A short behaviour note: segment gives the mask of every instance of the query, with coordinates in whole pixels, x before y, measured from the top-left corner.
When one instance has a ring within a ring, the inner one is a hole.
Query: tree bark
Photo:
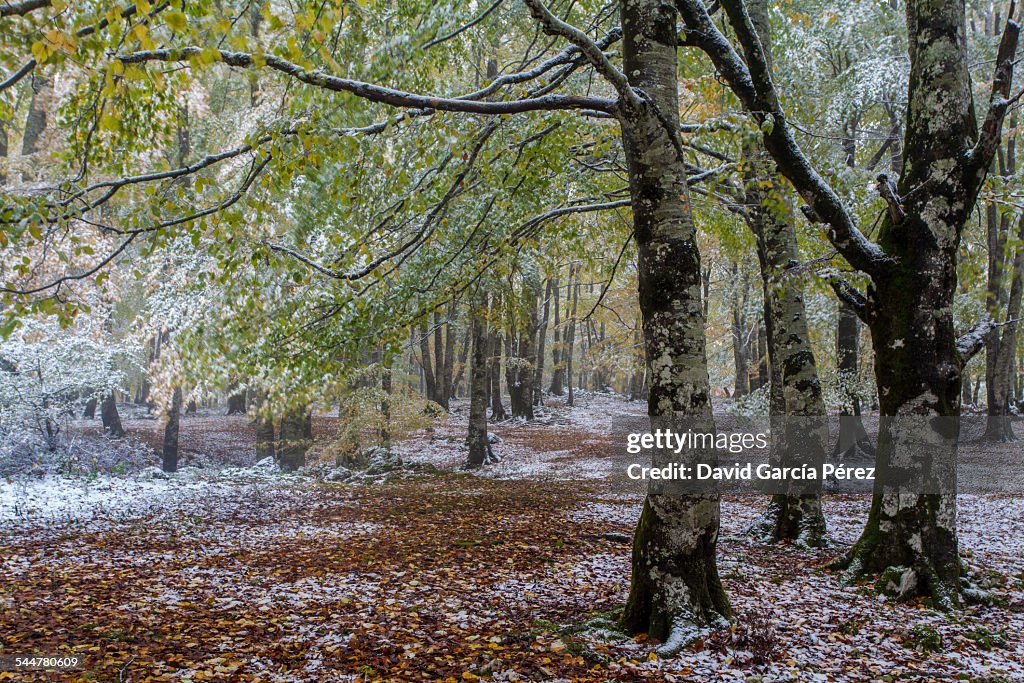
[[[1004,329],[994,328],[986,337],[986,400],[988,417],[984,439],[999,442],[1016,441],[1010,418],[1010,400],[1013,366],[1016,353],[1016,325],[1010,322]],[[989,316],[994,320],[1012,321],[1019,315],[1020,307],[1019,292],[1015,302],[1013,288],[1018,287],[1019,270],[1016,257],[1012,258],[1009,270],[1006,263],[1012,216],[1008,213],[998,211],[995,202],[990,202],[986,208],[986,217],[988,256],[988,278],[986,290],[986,303]],[[1011,180],[1016,174],[1015,136],[1011,135],[1005,143],[1005,153],[1001,146],[998,155],[1000,176]],[[1016,126],[1016,112],[1011,115],[1010,127],[1013,131]],[[1011,281],[1008,289],[1005,283],[1008,269]],[[1024,234],[1024,228],[1018,219],[1019,234]]]
[[[280,441],[277,449],[278,461],[282,470],[288,472],[294,471],[305,465],[305,458],[312,441],[311,420],[311,414],[308,408],[292,408],[287,411],[282,418],[279,432],[280,436]]]
[[[576,334],[579,280],[579,266],[570,266],[569,286],[572,291],[569,312],[566,322],[564,361],[566,382],[568,391],[567,406],[574,406],[575,400],[573,374],[575,338]]]
[[[561,310],[560,299],[561,286],[559,281],[556,277],[552,282],[554,316],[552,354],[552,374],[548,392],[552,395],[561,396],[564,392],[565,371],[563,359],[564,353],[562,345],[562,334],[560,314]]]
[[[467,444],[469,448],[466,465],[471,468],[480,467],[488,461],[489,449],[487,434],[487,388],[489,369],[488,351],[489,347],[486,319],[486,295],[482,292],[477,292],[473,297],[470,304],[470,321],[472,341],[470,376],[470,406]]]
[[[456,311],[456,304],[453,300],[448,307],[447,318],[445,325],[445,339],[443,361],[441,368],[441,375],[443,379],[442,387],[443,407],[448,411],[453,393],[454,352],[455,348],[455,331],[454,322]]]
[[[106,434],[113,438],[122,438],[126,433],[122,425],[117,406],[115,392],[111,391],[104,399],[101,406],[101,413],[102,423]]]
[[[748,298],[747,278],[740,279],[740,270],[738,262],[734,262],[732,270],[734,287],[732,302],[732,341],[735,376],[733,398],[741,398],[750,393],[750,333],[746,319],[746,305]]]
[[[233,387],[228,391],[231,391],[228,398],[227,415],[245,414],[247,411],[246,397],[247,393],[246,391],[236,392]]]
[[[426,396],[428,400],[437,402],[437,392],[436,381],[431,360],[430,345],[430,336],[425,322],[421,328],[420,343],[420,360],[426,388]]]
[[[492,421],[496,422],[507,419],[507,414],[502,402],[501,381],[501,362],[503,341],[502,336],[498,331],[497,325],[491,325],[488,332],[488,345],[489,349],[488,356],[489,393]],[[501,316],[501,302],[500,295],[496,294],[491,297],[490,320],[499,320]]]
[[[393,387],[392,372],[390,367],[381,364],[381,388],[383,396],[380,404],[380,408],[382,420],[379,436],[383,447],[390,449],[391,445],[391,423],[392,419],[391,408],[391,404]]]
[[[865,316],[872,333],[881,416],[889,417],[957,417],[960,413],[962,356],[957,344],[952,311],[957,284],[956,261],[963,228],[972,211],[990,161],[983,156],[992,151],[975,144],[992,145],[998,140],[1002,119],[988,120],[980,133],[975,122],[965,35],[964,2],[931,3],[927,0],[909,0],[906,5],[911,57],[908,118],[902,172],[897,188],[905,217],[895,221],[891,211],[883,216],[878,242],[892,261],[874,272],[867,296]],[[955,477],[936,477],[937,492],[907,491],[896,483],[902,474],[917,475],[941,466],[935,456],[902,446],[906,435],[898,423],[887,422],[880,435],[874,493],[867,526],[848,556],[847,579],[893,571],[899,575],[899,598],[929,595],[939,607],[959,604],[961,569],[958,544]],[[1017,26],[1006,25],[1012,45],[1000,44],[996,87],[1009,93]],[[959,423],[949,420],[944,438],[955,438]],[[955,447],[939,453],[955,460]]]
[[[52,81],[48,78],[36,74],[31,77],[32,91],[22,142],[21,156],[28,156],[38,153],[42,148],[43,137],[48,125],[48,118],[54,94]],[[23,167],[22,180],[28,182],[35,179],[35,173],[28,163]]]
[[[549,320],[552,289],[552,281],[549,277],[546,283],[544,295],[543,312],[537,336],[537,355],[533,402],[536,407],[543,404],[542,396],[543,378],[545,365],[547,332]]]
[[[168,409],[164,431],[162,451],[162,468],[164,472],[175,472],[178,466],[180,418],[183,399],[181,387],[175,387],[171,404]]]
[[[1012,427],[1010,404],[1012,389],[1014,362],[1016,356],[1017,340],[1017,321],[1021,313],[1022,293],[1024,286],[1024,216],[1018,220],[1018,244],[1011,270],[1012,276],[1005,312],[1005,320],[1000,333],[1000,328],[996,328],[990,335],[997,338],[997,348],[990,378],[988,414],[988,420],[985,438],[994,441],[1008,442],[1018,440]]]
[[[753,143],[747,149],[746,205],[748,226],[754,234],[762,281],[765,329],[770,370],[770,415],[774,424],[772,430],[771,465],[778,467],[797,467],[807,463],[820,470],[827,446],[827,427],[824,422],[826,412],[809,334],[802,283],[795,269],[799,264],[793,210],[785,194],[784,181],[762,145]],[[824,544],[826,526],[821,507],[821,479],[791,487],[791,491],[773,495],[766,512],[752,527],[753,534],[766,541],[794,540],[799,545],[814,547]],[[751,19],[771,69],[771,36],[767,0],[751,0],[749,7]]]
[[[642,313],[646,356],[652,370],[648,407],[650,416],[689,416],[712,422],[701,288],[701,265],[689,200],[683,156],[678,145],[678,107],[676,14],[659,0],[637,0],[620,3],[624,42],[624,68],[631,86],[646,94],[641,104],[633,106],[620,118],[625,156],[629,171],[635,237],[638,248],[639,304]],[[699,626],[723,624],[732,613],[717,572],[716,549],[720,514],[718,493],[675,495],[648,494],[634,538],[631,591],[620,623],[629,633],[648,632],[652,638],[665,641],[661,651],[666,654],[677,652],[696,637]]]
[[[848,459],[860,456],[874,457],[874,450],[861,419],[861,406],[859,396],[849,387],[858,375],[860,322],[855,313],[846,303],[839,301],[836,335],[836,355],[840,381],[842,385],[846,400],[839,413],[839,432],[834,452],[835,456],[841,459]]]
[[[256,398],[256,409],[254,418],[256,435],[255,440],[255,450],[257,462],[267,457],[276,457],[275,448],[275,431],[273,418],[266,414],[266,396],[264,392],[259,391]]]

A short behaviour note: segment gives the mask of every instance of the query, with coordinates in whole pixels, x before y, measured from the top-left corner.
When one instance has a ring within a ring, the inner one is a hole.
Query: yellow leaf
[[[177,32],[183,32],[187,27],[187,19],[184,14],[178,11],[173,11],[166,14],[165,17],[166,24],[173,30]]]
[[[38,63],[43,63],[51,52],[43,41],[37,41],[31,45],[31,50],[33,55]]]

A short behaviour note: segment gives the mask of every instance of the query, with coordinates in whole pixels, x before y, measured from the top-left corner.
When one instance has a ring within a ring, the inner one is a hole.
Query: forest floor
[[[753,543],[743,534],[765,503],[750,496],[723,500],[719,566],[738,621],[733,630],[711,633],[673,659],[658,659],[649,643],[614,631],[607,620],[625,600],[629,580],[630,536],[639,514],[642,493],[609,486],[606,476],[610,421],[625,410],[640,411],[614,396],[584,396],[574,410],[553,402],[541,422],[497,424],[499,462],[478,473],[462,472],[463,413],[397,446],[405,460],[434,465],[339,484],[252,467],[251,436],[244,418],[198,417],[182,421],[187,462],[203,464],[166,479],[125,476],[16,478],[0,483],[0,654],[80,654],[86,667],[72,673],[0,673],[0,681],[344,681],[371,680],[626,681],[1024,681],[1024,497],[960,497],[961,544],[975,578],[992,591],[994,603],[943,614],[919,602],[897,604],[877,597],[870,586],[844,587],[827,565],[855,539],[866,517],[867,498],[830,495],[825,502],[832,548],[812,551]],[[144,442],[155,426],[129,419],[127,426]]]

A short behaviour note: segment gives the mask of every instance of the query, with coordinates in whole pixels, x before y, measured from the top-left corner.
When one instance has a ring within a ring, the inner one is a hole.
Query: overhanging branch
[[[406,92],[356,80],[331,75],[319,70],[309,70],[274,55],[264,55],[256,57],[248,53],[209,49],[205,51],[229,66],[244,68],[256,68],[258,60],[267,67],[314,87],[337,92],[347,92],[369,101],[401,108],[422,108],[444,111],[494,115],[539,111],[586,109],[610,112],[614,109],[615,101],[606,98],[568,95],[553,95],[509,101],[482,101],[436,97]],[[127,64],[138,64],[152,61],[183,62],[203,56],[204,49],[192,46],[183,48],[143,51],[117,56],[120,61]]]

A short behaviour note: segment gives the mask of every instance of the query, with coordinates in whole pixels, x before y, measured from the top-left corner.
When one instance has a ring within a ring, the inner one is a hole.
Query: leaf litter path
[[[124,482],[120,505],[49,518],[8,516],[0,525],[0,653],[83,654],[89,665],[75,674],[35,673],[0,674],[0,681],[268,681],[422,680],[715,681],[872,681],[1024,681],[1024,502],[1018,498],[961,498],[961,517],[968,564],[991,588],[997,604],[945,615],[921,605],[878,601],[867,587],[842,588],[826,566],[863,524],[866,499],[831,497],[826,508],[838,548],[814,552],[751,544],[741,535],[763,503],[747,498],[724,501],[720,568],[740,623],[733,631],[713,634],[672,660],[657,660],[647,643],[601,628],[603,618],[623,602],[628,588],[629,546],[619,538],[635,525],[640,499],[594,480],[559,480],[559,471],[593,455],[594,444],[607,437],[598,426],[513,426],[499,429],[505,461],[485,477],[450,471],[366,485],[335,486],[295,477],[232,481],[108,482],[112,496]],[[441,432],[415,450],[429,460],[457,450]]]

